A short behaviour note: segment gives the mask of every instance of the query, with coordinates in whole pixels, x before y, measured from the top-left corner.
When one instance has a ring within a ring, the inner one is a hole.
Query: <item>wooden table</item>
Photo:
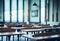
[[[28,27],[11,27],[11,29],[16,29],[16,32],[18,28],[19,29],[23,32],[27,32],[28,35],[28,32],[37,32],[45,29],[40,29],[32,28],[31,26],[30,30]]]
[[[0,36],[2,36],[2,41],[3,41],[3,36],[13,36],[13,41],[14,41],[14,35],[17,35],[18,37],[18,41],[19,41],[19,35],[20,35],[24,34],[20,32],[2,32],[4,33],[0,33]],[[9,39],[9,41],[10,41],[10,40]]]
[[[29,32],[38,31],[45,30],[43,29],[21,29],[21,31],[25,32]]]
[[[42,27],[44,26],[40,26],[34,25],[36,26],[31,26],[34,27]]]
[[[50,27],[38,26],[33,26],[31,27],[11,27],[11,29],[28,29],[26,28],[31,29],[29,28],[34,29],[36,29],[34,28],[39,29],[60,29],[60,27]]]
[[[43,32],[45,30],[49,31],[47,30],[52,29],[52,30],[56,29],[60,29],[60,27],[45,27],[38,26],[34,27],[11,27],[11,29],[17,29],[15,30],[19,29],[24,32],[28,32],[26,33],[31,32],[37,32],[42,31]]]
[[[26,32],[38,32],[43,30],[45,29],[21,29],[21,31]]]
[[[11,27],[11,29],[21,29],[26,28],[28,27]]]
[[[43,31],[43,30],[48,30],[48,29],[60,29],[60,27],[48,27],[48,28],[45,28],[40,26],[36,26],[36,27],[31,27],[30,29],[26,29],[25,27],[12,27],[12,29],[20,29],[21,31],[23,31],[23,32],[27,32],[27,35],[28,35],[28,32],[34,32],[35,35],[35,32]],[[26,38],[31,38],[35,40],[37,40],[37,39],[45,39],[45,38],[47,39],[47,38],[54,38],[54,35],[51,36],[47,36],[44,38],[44,37],[31,37],[31,35],[30,36],[27,36],[25,35],[24,37],[26,37]],[[56,35],[56,37],[59,37],[59,35]],[[31,28],[33,28],[32,30]],[[37,27],[39,27],[37,28]]]
[[[28,32],[34,32],[46,30],[52,29],[52,30],[56,29],[60,29],[60,27],[55,27],[57,28],[51,27],[46,28],[40,27],[42,28],[38,27],[40,28],[36,28],[28,29],[21,29],[21,31]]]
[[[42,40],[52,39],[60,37],[60,32],[58,33],[49,35],[51,34],[49,32],[47,36],[46,32],[45,35],[42,35],[34,37],[31,35],[24,35],[22,36],[29,39],[33,39],[35,41],[39,40],[44,41]],[[54,40],[49,40],[52,41]],[[43,34],[43,33],[42,32],[42,34]],[[60,41],[60,40],[59,39],[59,41]]]
[[[33,37],[30,35],[31,36],[27,35],[22,36],[29,39],[33,39],[34,41],[41,40],[52,38],[56,38],[60,37],[60,35],[56,35],[46,36],[37,37]]]

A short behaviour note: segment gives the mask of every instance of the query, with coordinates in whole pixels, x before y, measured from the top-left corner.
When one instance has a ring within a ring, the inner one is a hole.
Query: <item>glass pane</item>
[[[5,22],[10,22],[10,0],[4,0],[5,8],[5,16],[4,14],[5,18]]]
[[[45,0],[41,0],[41,22],[45,22]]]
[[[19,5],[18,10],[18,20],[19,22],[23,22],[23,0],[18,0],[18,7]]]
[[[17,22],[17,0],[12,0],[12,22]]]
[[[24,0],[24,22],[27,22],[28,20],[28,0]]]

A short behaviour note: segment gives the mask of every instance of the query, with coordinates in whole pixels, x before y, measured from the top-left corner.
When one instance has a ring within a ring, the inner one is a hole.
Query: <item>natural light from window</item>
[[[4,20],[5,18],[5,22],[17,22],[18,19],[18,22],[23,22],[23,0],[18,0],[18,14],[17,11],[17,0],[10,0],[12,1],[8,0],[4,0],[4,5],[5,3],[4,7],[5,5],[5,13],[4,18],[5,16]],[[10,11],[11,9],[11,13]],[[10,5],[10,3],[11,3],[11,4]],[[10,9],[10,7],[11,7],[11,8]]]
[[[18,20],[19,22],[23,22],[23,0],[19,0],[18,5]]]
[[[16,1],[18,0],[12,0],[12,22],[16,22],[17,20],[17,2]]]
[[[4,5],[5,3],[5,17],[4,17],[6,22],[10,22],[10,1],[8,0],[3,0],[5,1]]]
[[[41,22],[45,22],[45,0],[41,0]]]

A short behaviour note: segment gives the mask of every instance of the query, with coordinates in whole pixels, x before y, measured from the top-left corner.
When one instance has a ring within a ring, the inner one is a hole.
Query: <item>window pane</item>
[[[12,0],[12,22],[17,22],[17,0]]]
[[[28,0],[24,0],[24,22],[27,22],[28,20]]]
[[[10,22],[10,1],[8,0],[4,0],[5,8],[5,22]]]
[[[18,7],[19,5],[18,10],[18,20],[19,22],[23,22],[23,0],[18,0]]]
[[[41,0],[41,22],[45,22],[45,0]]]

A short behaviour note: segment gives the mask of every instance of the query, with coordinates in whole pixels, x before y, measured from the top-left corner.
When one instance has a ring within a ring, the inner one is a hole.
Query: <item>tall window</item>
[[[12,0],[12,11],[11,16],[12,14],[11,18],[12,16],[12,22],[17,22],[17,0]]]
[[[45,22],[45,0],[41,0],[41,22]]]
[[[19,22],[23,22],[23,0],[19,0],[18,3],[18,20]]]
[[[12,1],[8,0],[4,0],[4,6],[5,10],[4,15],[5,19],[4,17],[5,22],[18,22],[16,21],[20,22],[23,22],[23,0],[10,0]],[[17,3],[18,1],[18,5]],[[10,11],[11,9],[11,13]],[[11,4],[10,5],[10,3],[11,3]],[[10,7],[11,7],[11,8],[10,9]],[[17,12],[18,12],[18,13],[17,14]]]
[[[5,7],[5,16],[4,19],[5,17],[5,22],[10,22],[10,0],[4,0],[5,2],[4,1]]]

